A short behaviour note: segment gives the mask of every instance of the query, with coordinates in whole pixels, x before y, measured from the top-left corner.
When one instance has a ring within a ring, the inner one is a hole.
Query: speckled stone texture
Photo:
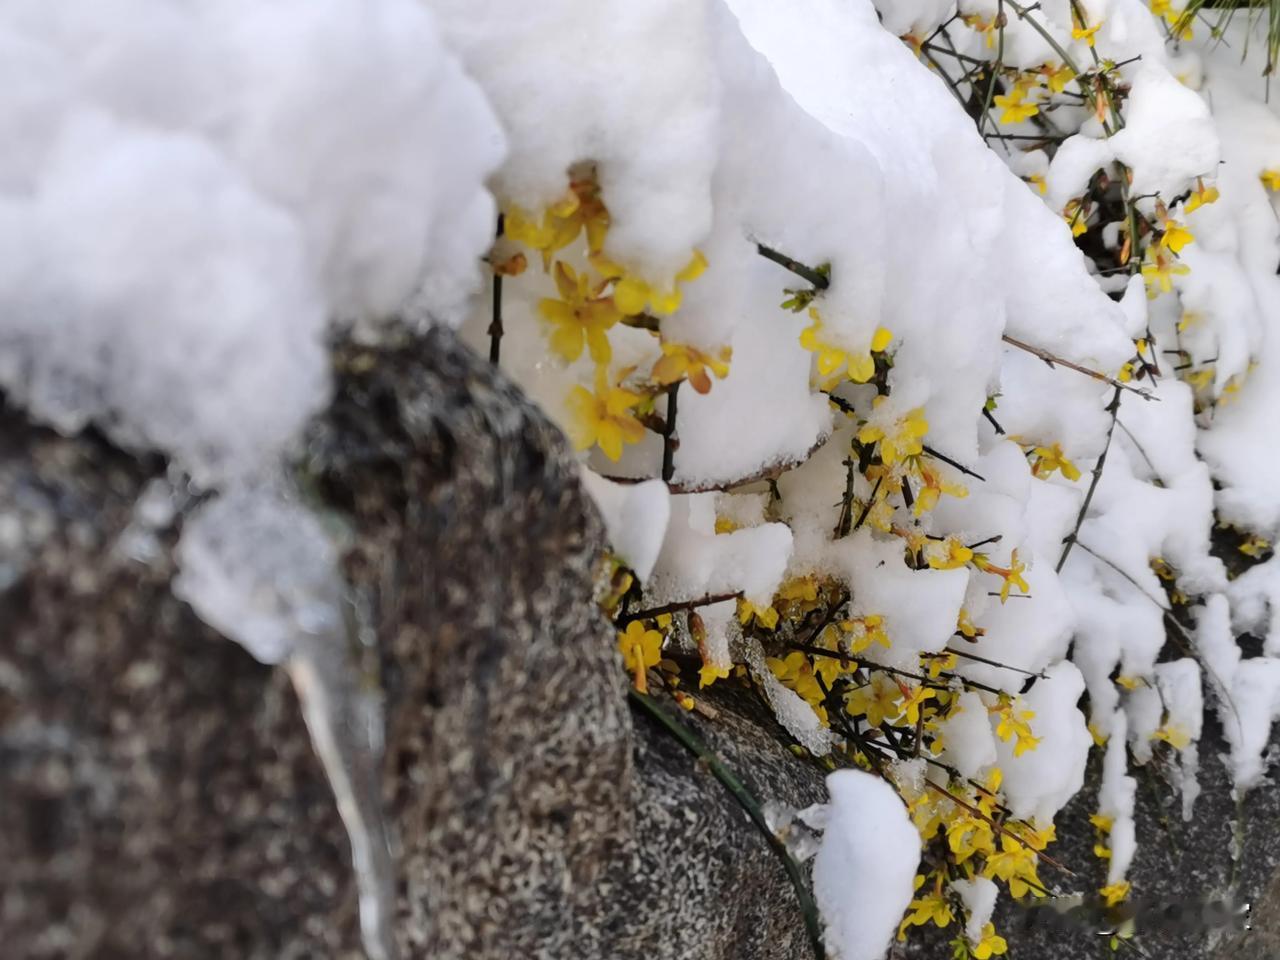
[[[92,435],[68,440],[28,425],[20,413],[0,410],[0,763],[0,957],[28,960],[51,958],[237,957],[254,959],[358,956],[347,839],[286,678],[203,626],[169,591],[171,530],[161,531],[151,564],[130,559],[125,549],[135,499],[160,466],[123,455]]]
[[[793,893],[782,867],[735,800],[669,733],[629,708],[612,630],[590,599],[604,534],[558,431],[500,375],[442,330],[389,345],[335,349],[335,403],[310,429],[298,463],[299,484],[317,509],[345,522],[353,534],[344,562],[356,603],[380,653],[387,708],[384,797],[397,873],[396,937],[403,958],[798,960],[811,955]],[[164,465],[123,454],[93,435],[61,439],[8,410],[0,418],[0,707],[0,953],[7,957],[343,957],[359,955],[348,844],[286,678],[202,625],[170,592],[172,546],[182,515],[163,525],[141,563],[131,519],[144,486]],[[711,690],[718,720],[684,715],[758,796],[803,806],[823,798],[820,769],[791,755],[782,732],[750,693],[724,681]]]
[[[331,413],[313,429],[303,470],[326,502],[350,514],[360,542],[347,557],[347,577],[376,615],[388,697],[385,798],[400,859],[398,935],[404,956],[440,958],[802,958],[810,955],[792,889],[779,862],[727,791],[650,718],[630,715],[613,631],[590,599],[604,545],[602,525],[576,479],[576,467],[559,432],[507,380],[439,330],[419,345],[338,351],[339,391]],[[693,722],[762,796],[805,805],[822,798],[821,776],[792,756],[774,722],[729,691],[716,724]]]

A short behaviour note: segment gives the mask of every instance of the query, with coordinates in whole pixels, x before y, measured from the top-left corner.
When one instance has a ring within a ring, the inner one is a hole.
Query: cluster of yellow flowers
[[[572,176],[566,196],[535,217],[514,204],[503,213],[503,235],[540,253],[544,271],[552,273],[557,296],[541,299],[537,310],[546,327],[551,351],[567,363],[574,363],[586,352],[596,366],[593,387],[575,386],[567,399],[571,439],[580,450],[597,445],[610,460],[619,460],[625,445],[639,443],[645,435],[644,417],[651,413],[655,395],[684,380],[700,394],[710,391],[713,376],[721,380],[729,374],[730,347],[713,351],[662,339],[660,356],[647,376],[632,379],[636,368],[628,367],[611,376],[608,366],[614,354],[608,333],[620,324],[641,327],[660,337],[657,318],[675,313],[682,301],[682,286],[696,280],[708,265],[698,250],[668,286],[658,286],[628,271],[604,254],[611,219],[593,171],[583,170]],[[521,254],[494,264],[495,271],[508,276],[520,273],[525,265]],[[576,267],[561,255],[563,251],[584,255],[585,264]],[[585,236],[585,250],[567,250]]]

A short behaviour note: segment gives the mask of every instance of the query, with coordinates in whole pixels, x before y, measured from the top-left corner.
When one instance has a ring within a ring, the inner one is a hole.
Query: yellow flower
[[[1205,187],[1201,179],[1197,177],[1197,186],[1185,203],[1184,210],[1188,214],[1205,205],[1211,204],[1218,200],[1220,196],[1219,189],[1215,186]]]
[[[754,617],[757,625],[769,630],[775,629],[779,619],[777,611],[771,606],[759,607],[744,598],[738,601],[738,613],[740,625],[746,626]]]
[[[1112,816],[1096,813],[1089,816],[1089,822],[1104,834],[1109,833],[1114,825],[1114,819]]]
[[[645,428],[629,411],[644,399],[640,394],[607,384],[605,367],[597,367],[594,393],[579,385],[574,387],[568,398],[567,404],[571,418],[569,432],[576,449],[585,449],[596,443],[609,459],[618,461],[625,443],[638,443],[644,436]]]
[[[999,122],[1004,124],[1021,122],[1039,113],[1039,106],[1034,102],[1025,101],[1027,90],[1019,83],[1008,95],[996,95],[994,99],[995,105],[1001,108],[1002,112],[999,117]]]
[[[863,715],[871,726],[879,726],[887,719],[895,719],[901,711],[898,703],[901,693],[898,685],[878,671],[872,675],[869,683],[851,690],[846,697],[846,703],[849,713],[855,716]]]
[[[1113,907],[1127,898],[1130,892],[1131,886],[1129,881],[1120,881],[1099,889],[1099,893],[1102,897],[1107,907]]]
[[[994,48],[996,39],[996,18],[987,19],[977,14],[969,14],[962,17],[963,22],[979,33],[984,35],[985,46],[989,49]]]
[[[969,613],[966,608],[961,607],[958,615],[957,624],[957,632],[969,640],[974,640],[979,636],[984,634],[985,630],[978,628],[972,621]]]
[[[1079,470],[1063,453],[1060,443],[1055,442],[1051,447],[1034,447],[1035,460],[1032,466],[1032,475],[1045,480],[1059,469],[1066,480],[1077,481],[1081,475]]]
[[[921,898],[913,899],[908,908],[908,912],[899,927],[898,940],[905,941],[907,929],[912,926],[925,925],[932,921],[938,928],[944,928],[951,924],[954,912],[942,893],[942,876],[938,875],[934,891]],[[917,875],[914,882],[915,889],[919,890],[926,878],[922,875]]]
[[[606,364],[612,356],[606,332],[622,318],[610,298],[601,296],[607,281],[592,285],[585,271],[580,275],[562,261],[556,261],[554,277],[561,300],[546,298],[540,301],[538,309],[540,316],[553,328],[550,340],[552,349],[567,362],[574,362],[581,356],[585,342],[592,358],[598,364]]]
[[[1102,19],[1090,27],[1086,27],[1073,16],[1073,21],[1075,21],[1072,32],[1072,38],[1075,40],[1084,40],[1091,49],[1095,43],[1095,35],[1103,22]]]
[[[648,669],[657,665],[661,658],[662,634],[655,630],[646,629],[641,621],[633,621],[627,625],[626,632],[618,632],[618,643],[626,668],[633,673],[635,688],[641,692],[647,692],[646,673]]]
[[[960,808],[955,816],[947,825],[947,838],[948,846],[957,864],[961,863],[978,853],[987,858],[994,853],[994,835],[990,823],[986,820]]]
[[[966,498],[969,491],[962,485],[949,482],[937,471],[920,462],[918,469],[923,485],[916,494],[913,514],[918,517],[935,508],[942,493],[958,498]]]
[[[937,692],[933,689],[922,685],[913,688],[905,684],[901,687],[904,697],[900,706],[908,726],[914,726],[919,722],[922,710],[926,701],[935,697]]]
[[[585,228],[590,253],[600,253],[610,223],[608,211],[601,199],[600,188],[593,175],[571,179],[570,189],[565,197],[547,209],[539,223],[518,206],[509,207],[504,216],[504,235],[542,252],[544,268],[549,266],[552,254],[572,243]]]
[[[730,674],[731,670],[731,666],[727,665],[720,665],[709,663],[704,663],[700,669],[699,674],[699,688],[707,687],[718,679],[727,678]]]
[[[1001,850],[988,855],[981,875],[989,879],[997,877],[1008,884],[1010,893],[1014,898],[1020,898],[1033,891],[1037,896],[1042,896],[1036,868],[1036,855],[1033,849],[1007,833],[1001,835]]]
[[[1265,170],[1260,174],[1260,178],[1267,189],[1273,191],[1280,191],[1280,169],[1274,168],[1270,168]]]
[[[996,731],[996,735],[1002,740],[1007,742],[1015,737],[1014,754],[1015,758],[1037,747],[1041,739],[1033,736],[1029,721],[1035,717],[1034,711],[1021,708],[1020,699],[1016,702],[1002,697],[1000,703],[988,710],[999,715]]]
[[[1007,950],[1007,941],[996,933],[992,922],[987,922],[982,929],[979,942],[973,946],[972,957],[976,960],[987,960],[991,957],[1005,954]]]
[[[886,328],[878,328],[873,335],[869,351],[860,354],[856,354],[839,347],[822,337],[823,323],[820,313],[815,307],[810,307],[808,311],[812,323],[801,333],[800,343],[803,348],[815,355],[822,389],[830,389],[839,383],[842,371],[847,370],[847,377],[857,383],[865,383],[875,375],[875,362],[870,353],[883,351],[892,342],[892,334]]]
[[[667,342],[661,345],[663,355],[656,363],[653,369],[653,379],[660,384],[667,385],[685,378],[697,393],[706,394],[710,391],[712,383],[707,371],[709,367],[719,380],[728,376],[732,349],[728,346],[723,346],[715,357],[689,345]]]
[[[1073,238],[1079,236],[1087,232],[1088,228],[1087,222],[1088,216],[1084,203],[1078,199],[1071,199],[1064,207],[1063,215],[1071,230]]]
[[[869,422],[858,431],[857,438],[863,445],[879,442],[880,460],[886,467],[900,460],[919,455],[924,451],[921,439],[928,433],[928,423],[924,416],[923,408],[914,408],[889,428]],[[879,395],[873,403],[874,407],[880,407],[885,398]]]
[[[1188,731],[1178,724],[1165,724],[1155,731],[1153,738],[1168,743],[1176,749],[1183,750],[1191,743],[1191,737]]]
[[[1024,179],[1037,189],[1042,196],[1046,194],[1047,190],[1047,183],[1043,174],[1031,174]]]
[[[1116,679],[1117,684],[1126,690],[1131,691],[1135,690],[1141,685],[1145,685],[1143,678],[1123,675],[1118,675]]]
[[[937,679],[943,671],[954,669],[958,662],[958,656],[952,652],[943,652],[943,653],[928,655],[928,675],[930,679]]]
[[[1075,73],[1070,66],[1064,64],[1054,69],[1047,65],[1043,69],[1047,76],[1048,88],[1054,93],[1062,93],[1069,82],[1075,78]]]
[[[884,629],[882,617],[874,614],[858,619],[841,622],[841,629],[846,635],[846,642],[851,653],[858,654],[869,648],[873,643],[877,643],[887,649],[891,648],[891,642]]]
[[[1167,219],[1163,224],[1164,230],[1160,240],[1161,245],[1175,254],[1179,254],[1184,247],[1194,241],[1194,235],[1186,227],[1171,219]]]
[[[926,553],[928,564],[931,568],[943,570],[956,569],[964,566],[973,558],[974,552],[953,536],[949,536],[943,541],[930,541],[926,549]]]
[[[1238,546],[1239,552],[1247,556],[1257,559],[1261,558],[1267,551],[1271,549],[1271,544],[1269,540],[1256,534],[1250,534],[1247,539]]]
[[[679,284],[694,281],[706,270],[707,262],[703,253],[695,250],[690,262],[675,276],[675,282],[669,290],[656,288],[641,278],[627,274],[614,262],[599,256],[592,258],[592,262],[605,277],[617,281],[613,294],[614,301],[621,313],[631,317],[643,312],[650,305],[656,314],[670,315],[678,309],[682,300],[682,295]]]
[[[992,563],[985,554],[975,553],[972,561],[980,570],[1001,576],[1003,581],[1000,591],[1001,602],[1006,603],[1012,587],[1016,586],[1024,594],[1029,593],[1029,586],[1021,574],[1025,569],[1025,565],[1018,560],[1016,548],[1011,554],[1011,564],[1009,568],[1000,567]]]

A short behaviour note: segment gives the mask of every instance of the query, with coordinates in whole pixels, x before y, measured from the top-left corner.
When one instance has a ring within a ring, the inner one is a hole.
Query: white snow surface
[[[900,919],[913,896],[913,882],[920,852],[920,839],[897,792],[885,780],[857,770],[841,770],[827,775],[829,800],[822,841],[813,863],[814,895],[824,920],[826,949],[834,960],[878,960],[884,955]]]

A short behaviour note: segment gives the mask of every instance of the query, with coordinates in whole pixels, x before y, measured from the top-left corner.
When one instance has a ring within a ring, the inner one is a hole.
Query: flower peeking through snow
[[[949,926],[953,920],[953,912],[942,891],[943,875],[938,873],[932,892],[911,901],[906,915],[900,924],[897,936],[899,941],[906,941],[906,930],[913,926],[925,925],[931,922],[941,929]],[[917,875],[914,881],[914,889],[918,891],[926,881],[925,875]]]
[[[691,259],[676,275],[675,281],[669,290],[657,288],[644,279],[626,273],[620,265],[600,255],[590,256],[591,262],[605,278],[616,281],[613,293],[613,299],[619,311],[625,316],[633,316],[643,313],[648,306],[658,315],[670,315],[678,309],[682,300],[680,285],[697,279],[705,271],[707,264],[705,256],[699,251],[695,250]]]
[[[715,356],[688,345],[668,342],[664,342],[661,347],[663,355],[655,364],[652,375],[656,382],[663,385],[673,384],[684,377],[698,394],[708,394],[713,383],[708,375],[708,368],[719,380],[728,376],[732,350],[729,346],[722,347]]]
[[[1217,186],[1204,186],[1202,179],[1197,178],[1197,185],[1186,202],[1184,208],[1185,213],[1189,214],[1203,206],[1216,202],[1220,196]]]
[[[1019,82],[1007,95],[995,95],[994,100],[995,105],[1003,109],[998,119],[1001,124],[1017,123],[1025,120],[1039,113],[1039,105],[1033,101],[1025,100],[1028,90]]]
[[[610,222],[608,211],[602,202],[600,188],[593,174],[572,178],[569,192],[563,199],[547,209],[539,224],[517,205],[508,209],[504,217],[504,235],[541,252],[545,270],[550,264],[553,253],[571,244],[585,228],[589,252],[598,254],[602,249]]]
[[[1081,472],[1063,453],[1060,443],[1055,442],[1051,447],[1036,447],[1033,451],[1035,458],[1032,465],[1032,475],[1037,478],[1046,479],[1056,471],[1060,471],[1065,479],[1075,481],[1080,478]]]
[[[1031,847],[1006,832],[1001,835],[1001,851],[989,854],[981,874],[988,879],[999,878],[1008,884],[1010,895],[1020,899],[1030,893],[1040,896],[1044,896],[1036,868],[1037,859],[1035,852]]]
[[[1130,892],[1131,886],[1129,881],[1120,881],[1100,888],[1099,893],[1107,907],[1113,907],[1127,898]]]
[[[925,549],[925,554],[929,567],[940,570],[958,569],[964,566],[973,559],[974,552],[953,536],[949,536],[941,541],[930,540]]]
[[[660,661],[663,636],[657,630],[647,629],[641,621],[631,621],[624,632],[618,632],[618,645],[623,657],[624,665],[633,675],[634,687],[641,692],[647,692],[647,683],[646,674],[648,669],[657,665]]]
[[[1183,248],[1194,241],[1194,236],[1189,229],[1172,219],[1165,219],[1162,224],[1163,230],[1159,244],[1174,254],[1180,254]]]
[[[1007,941],[996,933],[993,922],[988,922],[983,925],[979,941],[973,945],[972,956],[975,960],[988,960],[993,956],[1004,955],[1007,951]]]
[[[935,508],[942,494],[946,494],[961,500],[968,496],[968,490],[962,485],[947,481],[940,472],[921,461],[916,461],[916,468],[924,485],[916,492],[913,510],[914,516],[919,517]]]
[[[586,271],[579,273],[562,261],[556,261],[553,277],[561,299],[544,298],[538,305],[538,312],[552,329],[550,340],[552,350],[567,362],[574,362],[582,355],[584,342],[596,364],[605,364],[611,359],[611,348],[605,332],[622,319],[611,298],[602,296],[607,280],[592,284]]]
[[[898,702],[902,692],[895,682],[880,672],[873,672],[870,681],[866,684],[854,688],[846,695],[846,704],[849,713],[854,716],[865,716],[867,723],[873,726],[879,726],[887,719],[896,719],[901,712]]]
[[[899,684],[904,698],[901,703],[902,714],[909,726],[914,726],[920,721],[921,711],[927,701],[936,697],[937,693],[933,688],[920,685],[913,688],[908,684]]]
[[[821,388],[830,390],[842,380],[841,373],[847,369],[848,378],[857,383],[865,383],[875,375],[875,362],[871,354],[885,350],[892,341],[892,334],[885,327],[878,328],[872,338],[869,351],[857,354],[837,346],[823,337],[823,320],[816,307],[810,307],[808,313],[812,323],[801,333],[800,342],[802,347],[815,355]]]
[[[982,571],[1000,576],[1003,580],[1000,592],[1001,603],[1007,602],[1012,587],[1016,587],[1024,594],[1029,594],[1029,586],[1022,574],[1026,568],[1024,563],[1018,561],[1018,552],[1015,548],[1011,553],[1010,566],[1006,568],[995,565],[985,554],[975,553],[973,560],[974,564]]]
[[[645,429],[630,411],[645,398],[640,394],[608,383],[605,366],[596,369],[594,393],[579,385],[574,387],[567,400],[570,417],[569,434],[577,450],[587,449],[596,443],[610,460],[616,461],[620,458],[624,444],[638,443],[644,437]]]
[[[1095,36],[1102,24],[1102,19],[1091,26],[1087,26],[1079,18],[1073,3],[1072,16],[1073,21],[1072,38],[1077,41],[1082,40],[1091,48],[1095,46]]]
[[[877,418],[873,412],[872,418],[857,433],[858,442],[865,444],[879,443],[880,461],[886,466],[892,466],[895,462],[919,455],[923,452],[922,438],[928,433],[928,423],[924,416],[923,408],[914,408],[891,424],[885,422],[883,418]],[[873,402],[873,410],[879,409],[886,398],[878,395]]]
[[[1178,750],[1182,750],[1191,744],[1191,736],[1181,725],[1166,723],[1154,732],[1153,739],[1160,740],[1167,743]]]
[[[1063,216],[1070,228],[1073,237],[1077,237],[1087,232],[1088,228],[1088,211],[1085,203],[1078,199],[1072,199],[1064,206]]]
[[[1267,190],[1274,191],[1280,191],[1280,169],[1274,168],[1270,168],[1262,171],[1260,178]]]
[[[746,627],[754,618],[756,625],[771,631],[777,627],[779,616],[773,606],[768,605],[761,607],[744,598],[738,601],[738,615],[740,624]]]
[[[1016,737],[1013,756],[1017,757],[1037,747],[1041,739],[1033,736],[1029,721],[1035,717],[1035,712],[1022,707],[1020,698],[1016,701],[1002,695],[998,704],[994,707],[988,708],[989,712],[999,717],[996,728],[996,737],[1007,742]]]
[[[1158,246],[1148,249],[1148,259],[1140,268],[1146,284],[1148,297],[1154,299],[1160,292],[1167,293],[1172,291],[1172,277],[1176,275],[1185,275],[1190,272],[1190,268],[1180,263],[1169,252]]]

